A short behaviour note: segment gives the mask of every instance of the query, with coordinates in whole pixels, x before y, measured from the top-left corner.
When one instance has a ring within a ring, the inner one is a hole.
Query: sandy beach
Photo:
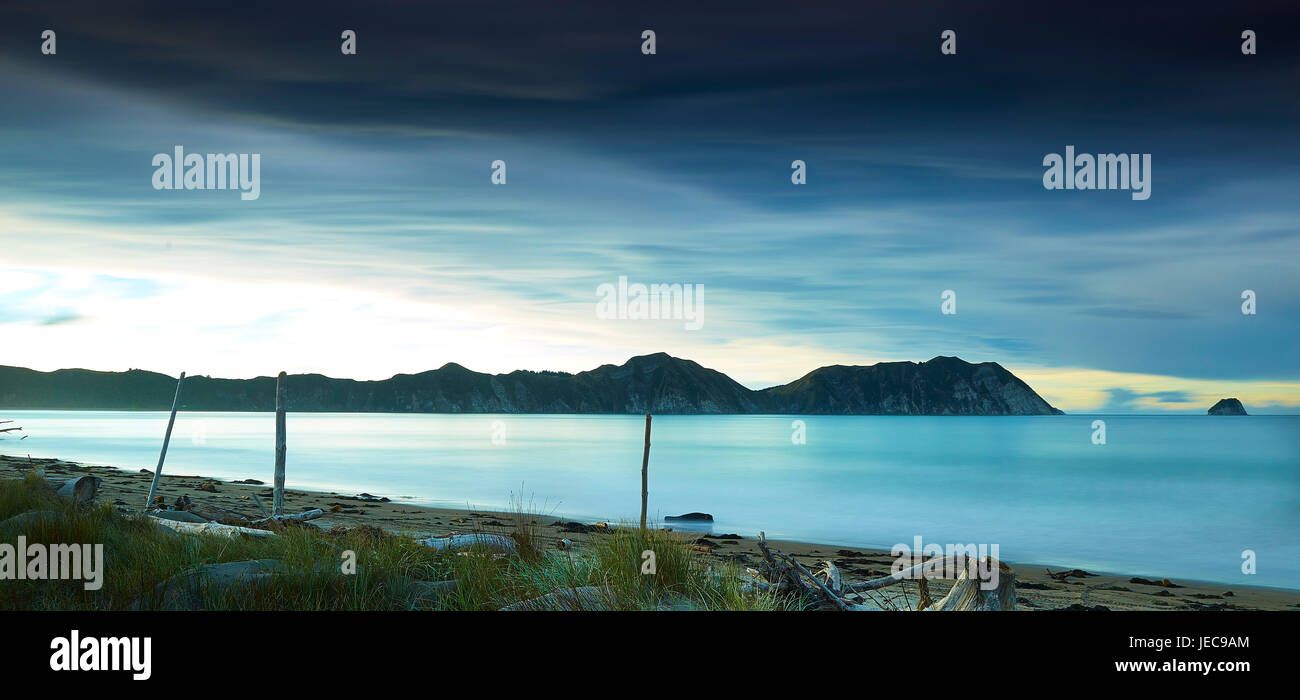
[[[1044,610],[1100,606],[1109,610],[1300,610],[1300,591],[1192,581],[1142,578],[1111,572],[1079,572],[1063,578],[1052,577],[1070,569],[1007,561],[1016,573],[1018,610]],[[285,512],[296,512],[318,508],[326,513],[312,522],[323,529],[369,525],[396,533],[422,537],[475,532],[508,533],[514,514],[484,509],[435,508],[402,503],[400,495],[335,493],[286,489]],[[43,470],[48,477],[92,475],[102,479],[101,501],[137,509],[145,500],[153,476],[148,470],[128,471],[108,466],[82,464],[58,460],[0,455],[0,479],[17,478],[32,470]],[[254,515],[259,512],[256,498],[269,507],[272,492],[269,484],[224,482],[199,475],[169,475],[164,472],[158,492],[169,505],[184,495],[203,504]],[[794,556],[810,568],[831,559],[850,582],[865,581],[889,574],[894,557],[886,551],[803,542],[769,540],[770,546]],[[754,539],[726,533],[699,535],[691,532],[706,555],[750,567],[762,559]],[[544,536],[558,543],[566,538],[579,550],[614,524],[574,523],[545,513],[535,515]],[[931,590],[942,594],[950,584],[933,580]]]

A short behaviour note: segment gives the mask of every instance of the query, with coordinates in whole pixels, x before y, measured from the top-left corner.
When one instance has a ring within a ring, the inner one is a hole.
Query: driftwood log
[[[455,535],[444,537],[433,537],[417,540],[418,543],[440,551],[454,551],[475,548],[475,547],[513,554],[517,553],[517,545],[514,540],[506,536],[480,533]]]
[[[979,580],[969,577],[969,570],[963,570],[953,587],[946,596],[933,605],[932,609],[938,611],[952,610],[983,611],[1015,610],[1017,597],[1016,596],[1014,572],[1005,563],[986,557],[981,563],[998,567],[998,578],[996,587],[991,590],[984,590]]]
[[[58,496],[70,500],[76,504],[84,504],[92,502],[95,498],[102,482],[100,478],[92,476],[83,476],[64,481],[52,479],[46,479],[46,483],[53,489]]]
[[[253,524],[257,524],[269,522],[299,521],[299,522],[311,520],[321,517],[325,512],[320,509],[313,509],[301,513],[266,517],[251,521]]]
[[[210,521],[203,524],[177,521],[149,516],[158,524],[184,534],[215,534],[230,537],[236,537],[242,534],[261,537],[276,537],[276,533],[271,531],[232,525],[227,525]]]
[[[988,556],[978,560],[956,556],[935,558],[896,573],[870,581],[850,584],[844,583],[842,574],[833,562],[827,561],[819,572],[821,576],[815,575],[791,556],[770,550],[762,531],[757,542],[767,564],[766,571],[753,571],[768,580],[750,586],[755,590],[790,592],[820,598],[836,609],[844,611],[862,611],[878,609],[850,601],[849,594],[872,592],[912,580],[917,581],[920,594],[918,610],[947,611],[959,610],[972,611],[1016,610],[1015,577],[1011,567]],[[943,598],[936,602],[931,599],[926,579],[942,577],[955,568],[961,570],[953,586]],[[997,583],[991,590],[985,590],[983,581],[971,575],[972,571],[993,571],[996,566]]]

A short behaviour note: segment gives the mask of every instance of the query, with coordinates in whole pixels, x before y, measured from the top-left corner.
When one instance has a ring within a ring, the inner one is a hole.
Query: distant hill
[[[770,399],[771,412],[789,414],[976,415],[1037,415],[1060,414],[1020,379],[996,363],[971,364],[955,357],[940,356],[925,362],[890,362],[867,366],[836,365],[820,368],[789,384],[764,390]]]
[[[285,382],[289,411],[336,412],[706,414],[1048,415],[1060,414],[1017,377],[996,363],[971,364],[954,357],[937,357],[925,363],[895,362],[864,366],[832,366],[820,368],[791,383],[758,391],[748,389],[725,375],[690,361],[659,353],[632,358],[622,365],[605,365],[580,373],[518,371],[496,375],[475,372],[453,363],[419,374],[401,374],[379,382],[336,379],[317,374],[289,375]],[[11,409],[82,409],[165,410],[170,407],[176,379],[140,369],[121,373],[68,369],[45,373],[23,368],[0,366],[0,407]],[[185,381],[181,405],[188,411],[273,411],[275,378],[223,379],[195,376]]]
[[[1236,398],[1225,398],[1220,400],[1207,411],[1208,415],[1248,415],[1240,401]]]

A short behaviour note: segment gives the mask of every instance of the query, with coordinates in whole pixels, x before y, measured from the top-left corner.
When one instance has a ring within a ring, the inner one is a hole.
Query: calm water
[[[715,514],[714,532],[767,533],[769,537],[888,548],[897,542],[998,543],[1003,559],[1145,575],[1300,588],[1300,416],[1106,416],[1108,445],[1090,443],[1092,415],[1053,417],[806,417],[806,445],[792,445],[792,416],[655,417],[649,486],[652,517],[699,510]],[[633,416],[416,415],[290,414],[287,478],[290,487],[379,494],[423,504],[501,508],[520,495],[544,513],[587,519],[636,520],[639,510],[643,418]],[[134,469],[155,467],[167,414],[150,412],[0,411],[26,428],[27,440],[0,439],[0,453],[62,458]],[[274,429],[271,414],[181,413],[164,469],[166,473],[272,480]],[[1246,548],[1257,552],[1257,576],[1241,575],[1241,555]],[[494,420],[504,427],[504,444],[493,444]]]

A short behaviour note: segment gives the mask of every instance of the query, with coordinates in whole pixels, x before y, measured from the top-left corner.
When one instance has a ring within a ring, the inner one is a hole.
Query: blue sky
[[[867,8],[857,3],[576,3],[389,3],[376,10],[331,2],[299,6],[82,3],[8,4],[0,16],[0,111],[0,328],[7,339],[0,363],[51,369],[68,366],[246,376],[289,370],[371,379],[458,362],[476,370],[583,369],[658,350],[699,361],[754,387],[787,382],[819,366],[949,356],[1005,364],[1064,410],[1203,410],[1226,394],[1267,411],[1300,411],[1300,227],[1296,201],[1300,186],[1300,41],[1282,31],[1298,18],[1288,3],[1050,9],[1026,5]],[[190,152],[261,153],[261,198],[242,202],[234,191],[154,191],[151,158],[177,145]],[[1133,202],[1125,191],[1047,191],[1041,159],[1069,144],[1088,153],[1152,153],[1152,198]],[[598,319],[595,289],[621,276],[636,281],[703,285],[705,324],[692,332],[678,322]],[[1239,35],[1247,27],[1259,31],[1259,55],[1242,56]],[[358,31],[358,55],[338,52],[342,29]],[[940,55],[939,32],[958,31],[958,54]],[[41,55],[40,32],[58,31],[58,54]],[[491,185],[490,162],[507,161],[508,184]],[[940,314],[940,292],[957,291],[957,315]],[[658,53],[641,55],[641,30],[657,31]],[[790,184],[790,162],[808,163],[807,185]],[[1246,288],[1257,292],[1257,315],[1239,311]]]

